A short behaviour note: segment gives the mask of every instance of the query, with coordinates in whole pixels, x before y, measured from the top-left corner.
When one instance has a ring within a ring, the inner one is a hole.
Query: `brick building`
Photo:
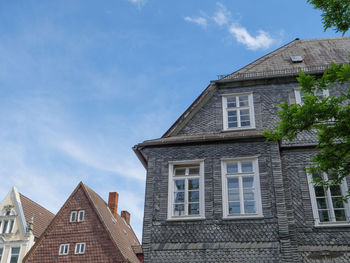
[[[5,263],[20,262],[28,251],[50,223],[54,216],[51,212],[36,203],[22,194],[14,187],[13,187],[0,204],[0,263],[5,262]]]
[[[130,214],[126,211],[121,211],[121,216],[117,213],[118,203],[118,193],[109,193],[108,204],[96,193],[86,185],[80,183],[62,207],[38,241],[27,254],[23,262],[31,263],[76,262],[120,263],[128,262],[137,263],[142,262],[142,252],[140,244],[130,225]]]
[[[301,40],[297,39],[251,63],[245,67],[210,84],[184,113],[161,138],[142,142],[134,147],[135,152],[147,170],[143,236],[144,262],[327,262],[350,262],[350,203],[334,201],[347,192],[350,180],[332,189],[325,189],[313,185],[305,169],[312,164],[310,160],[316,151],[317,139],[313,133],[302,133],[292,142],[284,141],[279,144],[267,142],[261,133],[266,128],[272,128],[277,121],[278,104],[287,101],[291,103],[302,103],[303,97],[296,79],[298,72],[302,71],[316,75],[322,74],[330,62],[349,63],[350,37],[338,38]],[[328,92],[334,96],[349,88],[345,85],[336,85]],[[329,96],[326,91],[318,96]]]

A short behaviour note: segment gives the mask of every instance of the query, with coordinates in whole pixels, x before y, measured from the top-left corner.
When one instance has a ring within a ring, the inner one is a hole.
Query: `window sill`
[[[229,128],[221,130],[221,132],[227,132],[238,131],[253,130],[257,128],[255,127],[242,127],[240,128]]]
[[[264,216],[262,215],[241,215],[239,216],[225,216],[221,219],[226,220],[234,220],[249,219],[264,219]]]
[[[192,221],[205,220],[205,217],[201,216],[202,217],[177,217],[167,218],[167,221]]]
[[[343,222],[341,223],[323,223],[325,224],[320,223],[316,223],[314,227],[317,228],[328,228],[345,227],[350,227],[350,222]]]

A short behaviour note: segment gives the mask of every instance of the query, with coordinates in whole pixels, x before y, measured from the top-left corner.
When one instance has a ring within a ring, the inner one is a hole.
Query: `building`
[[[21,262],[27,252],[49,224],[55,215],[53,214],[41,206],[20,193],[18,191],[14,186],[0,204],[0,263],[6,263]]]
[[[283,141],[280,145],[265,141],[262,130],[272,128],[277,121],[278,104],[287,101],[291,103],[302,103],[303,98],[296,77],[300,71],[320,76],[330,62],[349,63],[350,37],[302,40],[297,39],[264,56],[235,72],[212,82],[161,138],[142,142],[134,147],[135,152],[147,171],[143,235],[144,262],[320,262],[324,260],[335,260],[329,262],[350,262],[350,203],[333,201],[346,193],[350,180],[333,189],[315,187],[304,169],[312,164],[310,160],[316,151],[317,138],[311,133],[301,133],[294,142]],[[336,94],[347,89],[346,85],[337,85],[328,92]]]
[[[142,250],[139,242],[130,225],[130,214],[126,211],[122,211],[120,216],[117,214],[118,202],[118,193],[109,193],[108,205],[97,193],[82,183],[79,184],[59,211],[48,227],[25,257],[23,262],[32,263],[72,262],[125,263],[123,262],[137,263],[142,262]]]

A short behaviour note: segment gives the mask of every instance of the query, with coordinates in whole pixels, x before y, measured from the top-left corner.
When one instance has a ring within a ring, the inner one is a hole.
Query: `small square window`
[[[84,221],[85,211],[83,210],[79,210],[78,215],[78,220],[76,221],[80,222]]]
[[[68,255],[69,253],[69,246],[71,245],[67,244],[61,244],[59,250],[59,255]]]
[[[75,254],[84,254],[85,252],[85,247],[86,247],[85,243],[77,243],[75,247]]]
[[[77,220],[77,211],[71,211],[70,220],[70,222],[76,222]]]
[[[222,101],[223,109],[223,118],[224,130],[228,130],[247,129],[255,128],[254,112],[253,101],[253,97],[252,93],[247,93],[243,94],[224,95]]]

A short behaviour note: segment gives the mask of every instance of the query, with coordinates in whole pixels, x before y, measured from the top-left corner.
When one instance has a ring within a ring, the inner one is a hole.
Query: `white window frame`
[[[263,218],[262,207],[261,194],[260,183],[259,168],[257,155],[252,157],[227,158],[221,159],[222,183],[222,196],[223,218],[227,219]],[[243,189],[242,182],[242,178],[249,175],[250,176],[254,176],[253,186],[255,190],[255,194],[254,194],[256,205],[256,213],[252,214],[243,213],[239,214],[229,214],[228,195],[228,190],[227,179],[236,177],[239,181],[240,205],[241,209],[244,209]],[[245,173],[241,172],[241,167],[240,163],[245,161],[252,161],[253,167],[253,172]],[[238,172],[234,174],[227,174],[227,163],[231,162],[238,162]]]
[[[335,221],[334,210],[331,198],[332,198],[329,187],[326,191],[326,195],[327,203],[329,207],[327,208],[330,210],[331,216],[330,214],[331,221],[327,222],[320,222],[319,218],[316,195],[312,175],[308,173],[306,173],[307,179],[308,180],[309,190],[314,219],[315,225],[315,227],[325,227],[336,226],[334,227],[340,226],[338,227],[345,226],[350,226],[350,203],[344,203],[345,217],[346,215],[347,220],[345,221]],[[348,192],[348,188],[347,183],[345,177],[340,186],[341,191],[343,196],[345,196]],[[328,178],[327,174],[323,173],[323,178],[327,180]]]
[[[222,95],[223,120],[223,129],[228,131],[233,130],[240,130],[255,129],[255,117],[254,108],[253,93],[249,92],[250,93],[244,93],[226,94]],[[236,107],[231,109],[236,109],[237,113],[237,127],[228,127],[228,117],[227,98],[229,98],[230,97],[236,97]],[[249,109],[250,122],[250,126],[241,126],[240,115],[239,113],[241,108],[248,109]],[[239,97],[241,97],[242,96],[248,96],[248,100],[249,106],[243,107],[239,107]]]
[[[0,234],[7,234],[12,233],[15,227],[15,219],[13,218],[9,218],[11,219],[4,219],[0,221]],[[5,231],[4,230],[4,221],[5,221],[9,222],[7,223]],[[11,224],[12,222],[12,229],[10,229]]]
[[[296,103],[300,105],[303,105],[301,94],[301,88],[295,88],[294,91],[295,95]],[[328,90],[323,90],[323,97],[329,97],[329,90],[327,89]]]
[[[85,210],[79,210],[77,214],[78,218],[77,216],[77,222],[83,222],[85,218]],[[82,217],[82,219],[80,219],[80,214],[84,215]]]
[[[199,160],[173,161],[169,162],[169,166],[168,189],[168,211],[167,220],[178,220],[180,221],[185,220],[192,220],[205,219],[205,199],[204,192],[205,194],[204,187],[204,159]],[[174,194],[174,178],[179,179],[185,179],[185,183],[187,186],[187,180],[194,178],[199,178],[199,207],[200,211],[198,215],[187,215],[188,199],[187,194],[188,196],[188,189],[186,192],[186,185],[185,188],[185,215],[178,216],[173,214]],[[199,165],[199,176],[195,177],[196,176],[174,176],[174,166],[178,165]]]
[[[64,255],[68,255],[69,253],[70,244],[66,244],[68,243],[64,244],[60,244],[59,250],[59,254],[60,256]],[[65,248],[67,247],[67,252],[65,252]],[[62,249],[62,254],[61,252]]]
[[[8,260],[6,260],[10,263],[11,261],[11,257],[13,256],[13,252],[12,254],[14,248],[18,248],[19,249],[18,254],[14,254],[17,256],[17,262],[19,262],[20,255],[21,249],[20,245],[19,247],[10,247],[10,250],[8,256]]]
[[[77,211],[71,211],[70,218],[70,222],[76,222],[77,220],[77,215],[78,217]],[[73,218],[73,214],[74,216],[74,221]]]
[[[75,254],[84,254],[85,252],[86,247],[86,243],[76,243],[75,248]]]

